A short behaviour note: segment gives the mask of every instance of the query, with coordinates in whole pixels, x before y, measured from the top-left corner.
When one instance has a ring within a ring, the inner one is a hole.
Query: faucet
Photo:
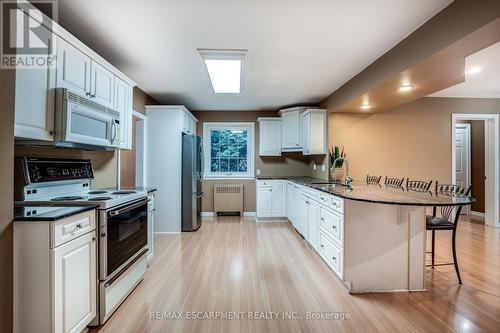
[[[353,179],[349,176],[349,167],[348,160],[344,157],[339,157],[334,160],[333,165],[334,167],[336,164],[337,160],[343,160],[346,164],[346,174],[344,182],[345,187],[346,185],[348,188]]]

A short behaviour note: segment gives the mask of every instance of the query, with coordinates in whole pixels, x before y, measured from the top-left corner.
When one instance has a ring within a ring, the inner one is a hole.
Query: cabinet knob
[[[92,237],[92,241],[96,241],[96,238],[94,237]]]
[[[76,227],[77,229],[81,229],[82,227],[82,225],[81,224],[77,224]]]
[[[101,232],[101,237],[104,237],[102,238],[106,237],[106,233],[104,231],[102,234]]]
[[[321,246],[319,247],[324,248],[324,245],[322,244],[319,245]]]
[[[332,256],[332,260],[335,261],[336,261],[336,257],[334,256]]]
[[[334,224],[332,227],[335,231],[337,228]]]

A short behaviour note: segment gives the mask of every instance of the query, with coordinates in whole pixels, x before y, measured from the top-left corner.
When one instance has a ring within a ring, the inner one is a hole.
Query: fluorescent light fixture
[[[483,68],[475,66],[477,67],[472,67],[466,70],[465,73],[466,74],[473,74],[478,73],[482,71],[482,69]]]
[[[404,84],[400,86],[399,91],[404,92],[412,90],[414,88],[409,84]]]
[[[246,50],[215,50],[197,49],[203,59],[214,93],[235,94],[241,93],[242,87]]]

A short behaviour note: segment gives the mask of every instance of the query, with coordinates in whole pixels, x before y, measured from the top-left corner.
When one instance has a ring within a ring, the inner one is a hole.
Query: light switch
[[[260,175],[261,174],[261,170],[259,169],[257,169],[256,172],[257,175]]]

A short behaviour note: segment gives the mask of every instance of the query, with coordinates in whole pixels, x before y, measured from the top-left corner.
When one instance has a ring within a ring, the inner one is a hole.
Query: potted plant
[[[341,159],[337,159],[341,157],[343,158],[347,157],[343,147],[341,151],[338,146],[333,146],[335,147],[332,147],[329,153],[330,163],[331,166],[330,171],[330,176],[331,180],[337,182],[341,182],[342,179],[344,175],[343,165],[345,160]]]

